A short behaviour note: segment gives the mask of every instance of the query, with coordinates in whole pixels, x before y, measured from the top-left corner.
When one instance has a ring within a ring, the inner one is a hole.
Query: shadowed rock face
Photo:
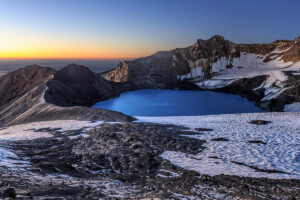
[[[51,78],[52,76],[56,71],[50,68],[37,66],[38,65],[31,65],[33,66],[29,66],[19,69],[16,71],[5,75],[0,78],[0,107],[9,101],[25,93],[34,87],[41,83],[45,82]]]
[[[47,82],[48,89],[48,93],[54,97],[70,103],[76,105],[85,105],[83,106],[91,105],[97,101],[102,100],[119,95],[119,89],[116,88],[114,83],[110,82],[83,66],[72,64],[70,64],[57,72],[52,79]]]
[[[118,96],[122,92],[140,89],[157,88],[170,88],[195,89],[196,87],[191,84],[186,83],[186,84],[176,80],[169,79],[165,79],[161,76],[157,75],[153,75],[146,77],[140,77],[134,81],[130,82],[122,83],[124,82],[118,83],[106,80],[100,75],[93,72],[86,67],[74,64],[72,64],[67,66],[55,73],[54,78],[47,82],[48,90],[46,94],[46,99],[47,101],[57,105],[66,106],[78,105],[85,106],[90,106],[98,101],[105,100]]]
[[[108,81],[84,67],[72,64],[57,72],[53,69],[36,66],[29,66],[3,76],[0,80],[0,92],[1,96],[0,117],[0,126],[5,126],[33,122],[39,121],[60,120],[64,120],[119,121],[132,121],[134,118],[118,112],[100,109],[94,109],[82,106],[88,106],[92,104],[96,101],[117,96],[126,88],[130,88],[131,84],[126,84],[127,87]],[[130,89],[136,89],[135,87]]]

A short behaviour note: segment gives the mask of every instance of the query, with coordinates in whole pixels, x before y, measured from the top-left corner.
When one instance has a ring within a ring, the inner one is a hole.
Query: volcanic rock
[[[41,67],[36,65],[33,65],[22,68],[21,68],[14,72],[9,73],[0,77],[0,107],[9,101],[25,93],[34,87],[50,79],[55,72],[56,71],[52,69],[47,67]]]

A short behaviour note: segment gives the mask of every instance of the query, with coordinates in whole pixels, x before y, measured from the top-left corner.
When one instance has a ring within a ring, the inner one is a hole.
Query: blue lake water
[[[184,91],[161,89],[147,89],[143,90],[139,90],[122,93],[120,96],[109,100],[96,103],[92,108],[102,108],[117,111],[134,116],[190,116],[201,115],[224,114],[239,113],[264,112],[261,110],[252,103],[241,97],[235,95],[205,91]]]

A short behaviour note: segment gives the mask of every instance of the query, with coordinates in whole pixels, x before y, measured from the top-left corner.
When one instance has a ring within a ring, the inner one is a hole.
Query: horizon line
[[[60,58],[46,57],[0,57],[0,60],[125,60],[129,59],[130,60],[137,59],[137,57],[133,57],[117,58],[76,58],[72,57],[68,58],[69,57],[64,58]]]

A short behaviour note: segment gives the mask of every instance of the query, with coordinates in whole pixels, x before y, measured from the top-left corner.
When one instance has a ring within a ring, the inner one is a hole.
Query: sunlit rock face
[[[235,57],[239,57],[239,46],[225,39],[221,36],[214,36],[208,40],[203,40],[199,39],[195,44],[186,48],[178,48],[174,50],[168,51],[160,51],[150,56],[137,59],[133,61],[126,61],[122,62],[115,68],[103,74],[106,79],[118,82],[132,81],[143,76],[150,76],[158,74],[170,78],[174,78],[178,75],[186,74],[191,71],[192,68],[199,66],[201,66],[205,76],[210,77],[210,70],[211,64],[217,61],[217,59],[223,56],[228,58],[229,60]]]

